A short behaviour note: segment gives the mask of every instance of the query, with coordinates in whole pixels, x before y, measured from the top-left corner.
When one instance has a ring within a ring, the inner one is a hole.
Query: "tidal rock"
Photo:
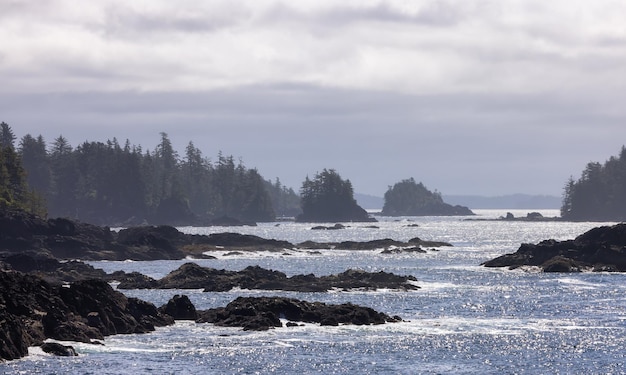
[[[311,230],[335,230],[344,229],[347,227],[342,224],[338,223],[332,226],[322,226],[324,225],[316,226],[312,227]]]
[[[44,352],[58,356],[79,356],[74,348],[75,347],[63,345],[59,343],[51,342],[46,342],[41,345],[41,348]]]
[[[406,242],[387,238],[368,241],[354,241],[332,242],[322,242],[306,241],[298,244],[297,247],[301,249],[317,249],[350,250],[371,250],[384,249],[384,250],[400,248],[413,248],[417,246],[440,247],[445,247],[452,246],[450,243],[438,241],[429,241],[423,240],[418,237],[414,237]]]
[[[151,288],[170,289],[195,289],[202,288],[206,291],[217,292],[230,290],[236,287],[244,289],[281,290],[307,292],[324,292],[335,288],[343,290],[358,289],[370,290],[383,289],[413,290],[420,288],[412,283],[417,280],[412,276],[401,276],[382,271],[372,273],[359,270],[348,270],[339,274],[318,277],[312,274],[288,277],[283,273],[278,271],[265,269],[258,266],[250,266],[240,271],[219,270],[202,267],[195,263],[186,263],[159,280],[147,284],[140,282],[135,284],[128,280],[118,285],[119,289]]]
[[[195,306],[194,306],[186,295],[176,295],[171,299],[164,305],[159,308],[159,311],[172,317],[176,320],[196,320],[198,316]]]
[[[337,305],[327,304],[319,302],[309,302],[296,299],[280,297],[239,297],[224,307],[200,311],[198,322],[204,322],[213,323],[220,326],[241,327],[245,330],[266,330],[276,327],[282,327],[282,323],[279,318],[283,318],[293,322],[319,323],[321,325],[328,325],[351,324],[360,325],[383,324],[387,322],[398,322],[403,320],[397,316],[391,317],[373,309],[348,303]]]
[[[626,272],[626,223],[609,226],[605,226],[594,228],[572,240],[558,241],[552,239],[543,241],[537,244],[522,244],[516,253],[506,254],[486,262],[482,264],[487,267],[508,267],[512,269],[522,266],[536,266],[547,272],[578,272],[582,270]]]

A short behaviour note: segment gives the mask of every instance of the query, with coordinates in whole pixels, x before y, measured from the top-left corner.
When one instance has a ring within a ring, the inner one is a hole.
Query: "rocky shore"
[[[482,264],[487,267],[507,267],[514,269],[523,266],[533,266],[538,267],[545,272],[576,272],[588,270],[596,271],[626,272],[626,224],[622,223],[612,226],[603,226],[592,229],[572,240],[558,241],[552,239],[543,241],[537,244],[522,244],[516,252],[511,254],[506,254],[486,262]]]
[[[175,296],[165,305],[158,308],[151,303],[128,297],[109,286],[111,281],[120,281],[119,288],[202,288],[208,291],[222,291],[234,288],[320,292],[336,289],[389,289],[410,290],[417,289],[412,276],[400,276],[384,272],[371,273],[358,270],[348,270],[340,274],[327,276],[299,275],[288,277],[282,272],[252,266],[240,271],[217,270],[187,263],[158,281],[141,274],[120,271],[109,274],[86,263],[81,260],[160,260],[207,257],[204,253],[214,251],[281,251],[311,248],[324,249],[368,250],[382,248],[389,250],[408,249],[415,252],[422,246],[445,246],[450,244],[427,242],[416,238],[406,242],[383,240],[359,242],[292,244],[288,242],[234,233],[222,233],[205,236],[185,234],[170,226],[147,226],[127,228],[118,231],[65,219],[44,219],[19,211],[0,211],[0,360],[12,360],[28,355],[28,346],[41,346],[45,352],[67,356],[76,355],[74,348],[46,340],[73,341],[100,344],[104,337],[117,334],[146,333],[160,326],[169,325],[179,318],[225,326],[236,326],[248,330],[261,330],[282,326],[281,319],[291,320],[287,325],[296,325],[300,322],[328,325],[347,324],[377,324],[400,321],[400,317],[391,317],[368,308],[350,304],[334,305],[276,297],[240,298],[221,308],[197,311],[186,296]]]
[[[299,322],[318,323],[322,325],[355,324],[378,324],[402,321],[399,317],[391,317],[368,308],[350,304],[334,305],[275,297],[239,298],[224,307],[200,311],[196,309],[186,296],[176,296],[159,308],[148,302],[128,297],[112,288],[108,283],[102,280],[85,280],[63,285],[51,284],[41,278],[16,271],[2,270],[0,274],[0,361],[17,359],[28,355],[28,346],[41,346],[44,351],[57,355],[66,356],[78,355],[73,347],[45,341],[49,339],[90,343],[101,346],[104,337],[117,334],[148,333],[157,327],[173,324],[175,320],[194,320],[199,323],[211,323],[222,326],[241,327],[245,330],[263,330],[283,326],[279,318],[285,318],[291,321],[288,326],[295,325]]]
[[[106,336],[127,333],[146,333],[152,331],[158,326],[170,325],[174,322],[173,318],[160,312],[153,304],[134,298],[130,298],[114,290],[107,282],[100,280],[85,280],[66,285],[53,285],[36,276],[14,271],[0,271],[0,359],[16,359],[27,355],[29,346],[42,345],[46,339],[97,343]],[[47,347],[51,350],[58,350],[62,348],[53,348]]]
[[[236,233],[218,233],[207,235],[199,235],[185,234],[170,226],[140,226],[114,231],[107,227],[101,227],[60,218],[47,220],[19,211],[1,211],[0,216],[0,253],[9,254],[17,254],[25,252],[36,253],[43,257],[54,258],[61,260],[166,260],[183,259],[187,257],[203,258],[208,257],[205,253],[215,251],[260,251],[283,252],[287,250],[310,249],[363,250],[383,249],[387,250],[405,247],[414,249],[419,246],[439,247],[452,245],[447,243],[426,241],[416,238],[403,242],[389,239],[361,242],[350,241],[338,243],[328,243],[308,242],[293,244],[289,242]]]

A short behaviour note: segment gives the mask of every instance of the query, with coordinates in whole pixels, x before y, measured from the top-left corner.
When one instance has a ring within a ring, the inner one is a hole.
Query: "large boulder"
[[[186,295],[176,295],[171,299],[164,305],[159,308],[159,311],[172,317],[176,320],[196,320],[198,316],[195,306],[194,306]]]
[[[79,356],[74,348],[75,347],[63,345],[59,343],[53,342],[47,342],[43,344],[42,343],[41,348],[44,352],[58,356]]]

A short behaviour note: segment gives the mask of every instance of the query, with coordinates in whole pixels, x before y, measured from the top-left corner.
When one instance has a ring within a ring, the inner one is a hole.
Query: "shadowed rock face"
[[[10,211],[0,210],[0,252],[18,253],[28,251],[40,253],[60,259],[104,260],[146,260],[181,259],[188,255],[201,256],[203,252],[225,247],[235,249],[252,250],[281,251],[285,248],[293,248],[293,245],[285,241],[267,240],[256,236],[227,233],[206,236],[185,234],[170,226],[143,226],[124,229],[118,232],[112,231],[107,227],[101,227],[60,218],[46,220],[22,211]]]
[[[373,273],[357,270],[347,270],[341,274],[317,277],[313,274],[288,277],[282,272],[266,269],[256,266],[250,266],[241,271],[228,271],[202,267],[194,263],[186,263],[159,280],[148,280],[141,278],[136,282],[130,278],[121,282],[117,288],[124,289],[153,288],[166,289],[197,289],[202,288],[206,291],[227,291],[237,287],[245,289],[282,290],[306,292],[324,292],[334,288],[343,289],[365,289],[369,290],[386,289],[414,290],[420,288],[408,281],[417,281],[413,276],[400,276],[382,271]]]
[[[621,223],[613,226],[605,226],[594,228],[572,240],[563,241],[549,240],[542,241],[538,244],[522,244],[517,252],[501,256],[482,264],[487,267],[508,267],[512,269],[522,266],[536,266],[547,272],[576,272],[584,270],[626,272],[626,224]]]
[[[0,271],[0,359],[15,359],[27,355],[28,346],[41,345],[46,338],[67,341],[91,342],[109,335],[124,333],[144,333],[154,330],[154,326],[161,326],[173,323],[173,319],[169,316],[159,313],[154,305],[134,298],[128,298],[121,293],[113,290],[106,281],[96,280],[79,281],[67,286],[53,285],[38,277],[14,271]]]
[[[322,325],[335,326],[341,324],[368,325],[403,321],[399,316],[392,317],[369,308],[351,304],[329,305],[319,302],[308,302],[296,299],[277,297],[239,297],[224,307],[200,311],[198,322],[209,322],[220,326],[241,327],[245,330],[266,330],[276,327],[283,327],[280,318],[298,322],[318,323]]]

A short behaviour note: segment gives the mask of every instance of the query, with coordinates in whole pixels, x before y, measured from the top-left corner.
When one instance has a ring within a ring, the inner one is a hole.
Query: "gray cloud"
[[[182,5],[167,9],[141,11],[132,7],[132,3],[128,3],[125,7],[111,6],[106,9],[106,21],[103,25],[105,35],[122,37],[135,36],[150,36],[154,33],[205,33],[236,26],[250,17],[250,13],[246,10],[233,4],[226,4],[218,11],[206,12]]]
[[[42,133],[49,140],[62,133],[75,144],[85,140],[128,139],[149,149],[156,146],[159,131],[166,131],[180,151],[190,139],[209,156],[215,156],[218,150],[242,158],[247,165],[257,167],[266,178],[280,177],[286,184],[297,188],[304,177],[324,168],[335,168],[354,183],[357,191],[382,194],[387,187],[400,179],[413,176],[430,187],[448,193],[474,193],[493,194],[519,192],[558,194],[569,175],[577,175],[588,161],[605,159],[618,151],[624,141],[624,117],[603,116],[581,105],[581,98],[514,95],[463,95],[419,96],[283,85],[275,87],[262,87],[194,93],[144,93],[130,92],[11,96],[3,96],[0,110],[20,135]]]
[[[296,189],[304,177],[324,168],[334,168],[352,180],[357,191],[382,194],[388,185],[411,176],[445,193],[559,193],[568,176],[578,174],[589,160],[601,161],[618,152],[626,137],[623,93],[626,77],[626,42],[623,30],[624,6],[615,0],[554,2],[434,1],[327,2],[323,1],[280,3],[271,1],[213,2],[123,2],[116,0],[99,0],[81,3],[59,0],[42,2],[0,2],[0,62],[0,120],[10,123],[18,134],[42,134],[49,140],[63,133],[74,144],[87,140],[126,139],[150,149],[156,145],[159,131],[166,131],[180,151],[190,139],[210,157],[220,151],[239,157],[269,178],[277,176]]]

